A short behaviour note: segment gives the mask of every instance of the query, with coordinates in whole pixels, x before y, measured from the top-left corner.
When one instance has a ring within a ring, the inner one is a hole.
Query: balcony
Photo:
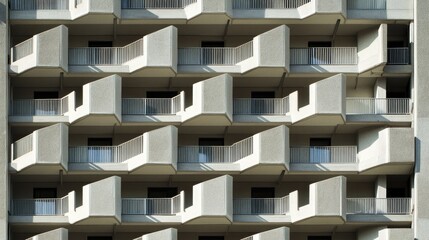
[[[233,9],[282,9],[297,8],[311,2],[311,0],[264,0],[260,1],[248,0],[233,0]]]
[[[406,1],[384,0],[347,0],[347,17],[351,19],[380,19],[403,20],[411,20],[413,17],[413,3]]]
[[[289,28],[284,25],[278,27],[254,37],[253,40],[236,47],[208,48],[195,47],[179,48],[178,57],[179,72],[184,73],[237,73],[242,74],[250,72],[253,74],[257,72],[261,73],[270,74],[278,73],[280,75],[289,70],[289,61],[284,57],[289,55]]]
[[[411,114],[412,104],[411,99],[405,98],[346,98],[346,113],[349,115],[407,115]]]
[[[64,216],[69,211],[68,204],[68,196],[61,198],[53,198],[31,199],[13,199],[11,202],[11,215],[14,216]]]
[[[358,64],[357,51],[357,47],[315,47],[311,48],[291,48],[291,65],[354,65]]]
[[[357,155],[357,146],[312,146],[308,147],[304,146],[302,147],[291,147],[290,149],[291,155],[290,159],[292,164],[354,164],[358,162]]]
[[[388,48],[387,51],[387,64],[392,65],[409,65],[411,61],[410,53],[410,49],[407,47],[403,47],[405,48]]]
[[[25,174],[54,174],[61,170],[68,170],[67,160],[68,128],[65,124],[61,124],[57,124],[37,130],[13,143],[11,151],[12,155],[11,168],[18,172]]]
[[[182,9],[192,4],[197,3],[198,0],[145,0],[122,0],[121,3],[121,8],[124,9]]]
[[[14,116],[62,116],[69,111],[69,96],[58,99],[17,99],[12,101],[12,111],[11,115]]]
[[[90,0],[27,0],[12,0],[10,4],[11,10],[10,17],[12,21],[25,20],[46,20],[69,21],[84,17],[89,14],[105,15],[103,17],[106,21],[110,21],[115,17],[120,17],[120,3],[112,0]],[[91,23],[96,21],[87,18],[85,22]]]
[[[412,206],[410,198],[347,198],[347,214],[377,215],[411,215],[411,206]]]
[[[68,157],[70,171],[119,171],[150,174],[170,174],[174,172],[177,167],[176,157],[177,151],[177,128],[172,126],[168,126],[147,132],[137,137],[116,146],[69,146],[69,159]],[[162,144],[163,148],[159,148]]]
[[[236,115],[286,115],[289,111],[289,100],[288,96],[283,98],[268,98],[264,99],[258,98],[235,98],[233,104],[233,114]]]
[[[271,173],[280,169],[288,171],[289,167],[289,129],[283,125],[259,133],[228,146],[179,146],[178,153],[178,165],[179,171],[203,171],[207,172],[214,171],[245,172],[248,174],[254,174]]]
[[[289,198],[290,197],[286,196],[281,198],[242,198],[234,199],[233,205],[234,211],[233,210],[234,215],[284,215],[289,214]]]
[[[122,99],[122,114],[125,115],[175,115],[179,112],[184,110],[184,104],[182,100],[184,99],[183,92],[175,97],[171,98],[126,98]]]
[[[150,69],[160,71],[161,76],[173,76],[177,69],[175,57],[177,53],[177,30],[174,26],[170,26],[145,36],[123,47],[77,47],[69,49],[69,60],[70,72],[83,73],[136,73],[140,74],[146,69]]]
[[[68,48],[68,28],[63,25],[54,28],[40,33],[25,41],[14,46],[11,50],[11,57],[10,72],[13,74],[22,74],[24,73],[28,75],[33,76],[32,74],[39,74],[41,73],[53,76],[58,76],[60,72],[68,72],[67,55],[66,49]]]
[[[122,198],[122,215],[175,215],[179,213],[183,212],[183,208],[184,204],[182,204],[183,198],[184,200],[184,195],[180,194],[172,198]]]

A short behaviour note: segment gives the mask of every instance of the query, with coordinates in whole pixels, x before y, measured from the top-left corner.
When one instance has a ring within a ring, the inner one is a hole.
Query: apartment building
[[[429,240],[429,174],[429,67],[428,0],[0,0],[0,239],[15,240],[380,240]]]

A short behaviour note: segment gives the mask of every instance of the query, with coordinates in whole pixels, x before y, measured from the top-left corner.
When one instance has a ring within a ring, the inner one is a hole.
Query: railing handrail
[[[19,11],[40,10],[68,10],[69,8],[69,0],[17,0],[12,0],[10,5],[12,10]]]
[[[150,2],[153,4],[148,4],[145,2],[149,0],[139,0],[141,1],[137,3],[139,4],[134,4],[134,7],[130,7],[129,0],[125,0],[121,0],[121,8],[124,9],[182,9],[188,6],[197,2],[199,0],[170,0],[158,1]],[[124,2],[127,3],[127,2],[128,1],[128,7]],[[159,5],[154,4],[152,3],[158,3]],[[149,7],[145,6],[147,5],[151,5]],[[163,3],[164,4],[159,4],[159,3]]]
[[[311,2],[311,0],[274,0],[266,1],[268,0],[263,1],[261,0],[256,2],[251,0],[234,0],[233,3],[233,9],[290,9],[297,8]]]
[[[377,214],[398,215],[409,214],[411,213],[412,205],[411,198],[347,198],[347,214]]]
[[[20,43],[19,43],[12,47],[12,61],[16,61],[20,59],[30,55],[33,54],[33,37],[30,38]]]
[[[171,98],[122,98],[122,110],[124,115],[161,115],[168,114],[166,115],[175,114],[183,110],[181,102],[181,93]],[[133,105],[131,101],[144,101]],[[156,110],[151,110],[150,108],[154,108]]]
[[[330,164],[351,164],[358,163],[357,146],[290,146],[290,160],[291,164],[323,164],[321,163]]]
[[[33,134],[35,133],[31,133],[31,134],[19,139],[13,143],[12,144],[13,151],[12,160],[16,159],[32,151],[33,151]]]
[[[283,215],[289,213],[290,209],[289,208],[289,196],[270,198],[233,198],[233,204],[234,214],[254,215],[255,214],[266,214]]]
[[[11,199],[11,211],[12,215],[26,216],[37,215],[52,215],[50,216],[59,215],[64,215],[69,212],[68,199],[67,195],[60,198],[27,198]],[[52,203],[55,205],[51,205],[43,206],[45,205],[34,206],[33,203]],[[37,210],[41,211],[38,214]]]
[[[385,10],[386,8],[386,0],[348,0],[347,2],[347,6],[348,10]]]
[[[346,114],[376,114],[399,115],[406,115],[411,114],[412,104],[412,98],[382,98],[360,97],[347,97],[346,100]]]
[[[181,194],[176,195],[170,198],[122,198],[122,214],[127,215],[172,215],[176,214],[180,212],[181,204]]]
[[[292,46],[290,57],[291,65],[356,65],[358,62],[358,56],[357,47],[311,47],[293,48]]]

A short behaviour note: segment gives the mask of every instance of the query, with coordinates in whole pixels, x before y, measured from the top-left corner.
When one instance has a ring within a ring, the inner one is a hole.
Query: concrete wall
[[[110,0],[88,0],[89,6],[89,12],[91,13],[95,13],[99,14],[102,13],[106,14],[110,13],[120,18],[121,14],[121,3],[120,1]]]
[[[148,67],[169,67],[176,72],[177,72],[178,32],[177,28],[173,26],[170,26],[150,34],[144,37],[144,57]]]
[[[392,228],[392,229],[385,227],[377,227],[373,228],[365,228],[358,231],[357,236],[357,240],[412,240],[414,239],[412,229],[410,228]]]
[[[64,228],[60,228],[47,232],[43,233],[27,239],[28,240],[68,240],[68,230]]]
[[[168,228],[170,229],[167,229],[159,231],[144,235],[140,238],[134,239],[137,240],[177,240],[177,229],[172,228]]]
[[[362,31],[358,33],[358,42],[357,46],[358,50],[358,60],[359,72],[364,72],[378,66],[386,64],[387,60],[387,24],[382,24],[377,28],[367,29]]]
[[[253,235],[253,239],[264,240],[274,240],[272,239],[279,240],[289,240],[290,238],[290,231],[288,227],[282,227],[278,228],[260,233],[255,235]]]

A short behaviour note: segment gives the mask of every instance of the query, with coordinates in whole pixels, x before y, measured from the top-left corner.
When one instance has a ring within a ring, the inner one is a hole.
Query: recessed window
[[[176,91],[150,91],[146,92],[146,97],[149,98],[172,98],[178,95],[178,92]]]
[[[332,240],[332,237],[330,236],[308,236],[307,240]]]
[[[223,45],[225,45],[223,41],[202,41],[201,43],[201,47],[221,47],[221,48],[225,46]]]
[[[200,240],[224,240],[224,237],[222,236],[201,236],[197,239]]]
[[[33,191],[33,198],[37,199],[40,198],[57,198],[57,189],[55,188],[34,188]]]
[[[148,188],[148,198],[171,198],[177,195],[178,193],[178,189],[176,188]]]
[[[35,91],[34,94],[34,99],[58,99],[59,97],[59,93],[56,91]]]
[[[88,41],[88,47],[113,47],[113,42],[111,41]]]
[[[89,236],[88,235],[87,240],[113,240],[113,238],[109,236]]]

